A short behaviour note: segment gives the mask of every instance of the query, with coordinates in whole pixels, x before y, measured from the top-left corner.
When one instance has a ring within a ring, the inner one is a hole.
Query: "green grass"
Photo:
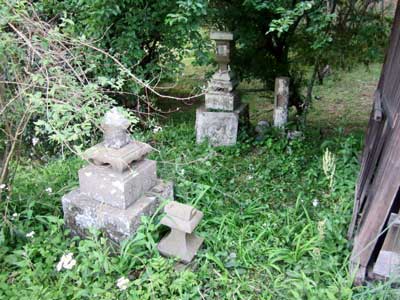
[[[271,131],[263,142],[256,142],[253,137],[242,134],[238,145],[228,148],[215,148],[195,144],[194,113],[186,111],[175,115],[163,124],[163,130],[157,134],[147,133],[140,138],[149,142],[158,150],[150,156],[158,162],[159,177],[174,181],[176,201],[193,204],[205,214],[196,232],[205,238],[204,245],[195,259],[185,271],[174,271],[174,260],[160,257],[154,245],[165,233],[165,228],[158,225],[159,217],[147,218],[136,237],[126,242],[119,253],[111,255],[106,241],[94,232],[92,238],[84,240],[69,237],[63,226],[60,197],[77,185],[77,171],[84,163],[78,159],[56,160],[44,166],[28,166],[18,169],[10,199],[0,203],[0,209],[3,215],[0,238],[0,299],[247,299],[397,299],[395,290],[391,290],[384,284],[373,284],[368,287],[352,287],[352,275],[348,273],[349,244],[345,237],[352,210],[354,186],[358,170],[358,156],[362,147],[362,136],[357,129],[365,127],[369,108],[361,112],[357,101],[371,102],[366,95],[363,101],[357,97],[365,91],[360,87],[373,85],[378,68],[367,79],[361,68],[338,81],[333,77],[316,90],[322,97],[310,114],[310,125],[305,140],[288,141],[277,132]],[[332,188],[322,168],[322,157],[327,148],[335,155],[336,170]],[[339,114],[323,115],[337,104],[327,103],[329,99],[346,100],[351,107],[342,108],[355,113],[343,119]],[[54,267],[65,252],[72,252],[77,263],[73,269],[57,272]],[[267,110],[268,100],[252,96],[245,99],[253,106],[258,105]],[[130,287],[124,291],[117,289],[116,282],[122,276],[130,278]],[[357,78],[362,78],[358,89],[347,92]],[[33,238],[25,237],[31,231],[36,232]],[[322,133],[320,128],[329,129],[329,134]],[[338,125],[335,120],[344,120]],[[52,192],[45,191],[50,187]]]

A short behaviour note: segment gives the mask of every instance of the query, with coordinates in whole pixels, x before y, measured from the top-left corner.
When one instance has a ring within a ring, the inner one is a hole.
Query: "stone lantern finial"
[[[104,131],[104,140],[103,145],[107,148],[119,149],[131,142],[131,139],[129,135],[127,130],[131,123],[121,114],[116,107],[115,107],[106,113],[101,126]]]

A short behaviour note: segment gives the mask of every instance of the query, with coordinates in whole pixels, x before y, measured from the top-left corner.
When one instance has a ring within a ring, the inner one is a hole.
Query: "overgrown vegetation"
[[[112,256],[103,238],[97,235],[88,240],[71,239],[63,226],[60,197],[77,184],[76,172],[83,162],[77,159],[57,160],[46,166],[35,165],[32,161],[17,171],[14,189],[10,199],[1,203],[3,218],[0,239],[0,295],[7,299],[147,299],[348,299],[364,292],[364,288],[352,288],[351,277],[347,270],[348,246],[345,235],[351,212],[354,182],[358,167],[357,156],[362,145],[360,136],[344,136],[338,132],[329,139],[322,139],[318,132],[308,131],[306,140],[288,141],[272,131],[264,142],[257,142],[245,135],[237,146],[225,149],[214,149],[206,145],[198,146],[194,143],[193,119],[183,123],[166,125],[160,133],[142,136],[161,152],[152,155],[158,162],[161,177],[174,180],[176,189],[176,200],[193,204],[205,213],[205,218],[197,231],[205,237],[205,245],[194,262],[183,272],[174,271],[174,260],[161,258],[154,247],[165,230],[157,225],[158,218],[147,219],[136,237],[126,242],[120,252]],[[68,252],[73,252],[77,264],[70,270],[55,271],[56,266],[62,255]],[[121,292],[115,283],[122,275],[130,279],[129,288]],[[381,299],[382,294],[375,293],[358,299]],[[323,159],[325,153],[331,153],[331,159]],[[381,287],[379,293],[390,294]]]
[[[350,217],[362,138],[358,131],[366,125],[372,90],[379,72],[378,65],[372,65],[372,74],[357,67],[355,72],[344,75],[338,71],[317,89],[304,139],[290,140],[280,132],[270,130],[262,141],[257,141],[251,132],[242,134],[238,145],[228,148],[215,148],[195,144],[193,113],[190,109],[168,117],[155,132],[150,130],[157,120],[155,116],[159,111],[150,93],[162,98],[159,83],[178,76],[184,67],[180,60],[190,52],[190,61],[196,64],[210,62],[209,42],[201,35],[204,29],[223,28],[235,31],[238,47],[233,66],[245,79],[258,79],[267,88],[276,75],[291,75],[298,108],[302,110],[304,96],[310,98],[313,85],[319,72],[328,64],[334,67],[344,67],[381,60],[383,45],[387,38],[388,20],[372,8],[376,2],[364,1],[161,1],[39,1],[33,2],[0,0],[0,152],[2,156],[0,184],[0,298],[11,299],[361,299],[398,299],[398,291],[390,289],[390,283],[379,283],[357,288],[352,286],[352,274],[348,273],[349,244],[345,237]],[[159,215],[144,219],[138,234],[123,244],[120,251],[114,252],[99,232],[93,232],[90,239],[72,238],[64,227],[60,197],[77,186],[77,171],[85,162],[78,158],[62,154],[79,150],[98,140],[98,123],[105,110],[116,104],[125,106],[132,122],[144,126],[133,130],[135,138],[146,141],[158,150],[151,155],[158,162],[160,177],[174,181],[176,200],[194,205],[206,215],[197,232],[205,237],[205,244],[192,264],[182,271],[175,271],[175,261],[160,256],[155,246],[166,229],[158,225]],[[268,116],[272,95],[243,93],[244,101],[250,103],[253,123]],[[187,87],[187,91],[196,90],[205,77],[203,70]],[[178,85],[172,93],[182,95],[188,92]],[[308,91],[304,91],[307,74],[309,79]]]

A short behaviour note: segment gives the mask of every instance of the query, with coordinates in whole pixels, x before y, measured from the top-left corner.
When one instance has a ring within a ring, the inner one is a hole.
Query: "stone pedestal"
[[[80,187],[64,196],[62,202],[65,224],[71,230],[72,234],[83,237],[88,233],[88,229],[92,227],[103,231],[110,240],[118,243],[134,235],[141,222],[141,217],[153,215],[162,200],[173,200],[173,188],[172,183],[163,181],[157,178],[156,171],[156,161],[144,159],[152,149],[149,145],[136,141],[131,140],[127,132],[129,123],[117,110],[114,109],[107,113],[102,124],[104,131],[104,141],[86,151],[84,156],[91,164],[79,170],[79,179]]]
[[[65,224],[70,229],[72,234],[85,237],[89,228],[95,228],[104,232],[108,238],[113,241],[119,243],[125,239],[133,236],[140,225],[142,216],[150,216],[154,214],[158,207],[161,201],[168,199],[173,200],[173,186],[171,182],[166,182],[158,180],[156,185],[126,209],[115,207],[95,200],[78,189],[72,191],[64,196],[62,200]]]
[[[197,109],[196,112],[196,142],[201,143],[207,139],[212,146],[228,146],[236,144],[238,132],[241,126],[245,126],[248,123],[249,113],[247,104],[241,104],[241,106],[235,110],[230,112],[228,111],[207,111],[204,106]]]

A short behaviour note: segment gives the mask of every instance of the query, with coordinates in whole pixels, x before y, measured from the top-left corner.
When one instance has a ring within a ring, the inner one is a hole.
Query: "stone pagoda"
[[[141,222],[141,217],[145,215],[152,215],[158,207],[161,200],[168,199],[173,200],[173,187],[171,182],[165,182],[157,178],[156,169],[156,161],[146,159],[146,155],[153,149],[147,144],[132,140],[127,130],[131,123],[114,107],[111,111],[107,112],[101,126],[104,131],[104,141],[89,149],[84,153],[84,157],[90,164],[79,170],[79,188],[65,195],[62,199],[65,223],[73,235],[86,236],[88,228],[92,227],[103,231],[113,241],[118,243],[127,238],[134,235]]]
[[[219,69],[212,77],[209,83],[205,96],[205,105],[197,109],[196,114],[196,142],[200,143],[207,139],[212,146],[226,146],[236,144],[239,127],[240,124],[244,124],[248,122],[248,105],[241,103],[240,96],[236,90],[238,81],[235,75],[229,66],[231,47],[232,49],[233,34],[228,32],[211,32],[210,38],[216,42],[216,59],[219,65]]]

